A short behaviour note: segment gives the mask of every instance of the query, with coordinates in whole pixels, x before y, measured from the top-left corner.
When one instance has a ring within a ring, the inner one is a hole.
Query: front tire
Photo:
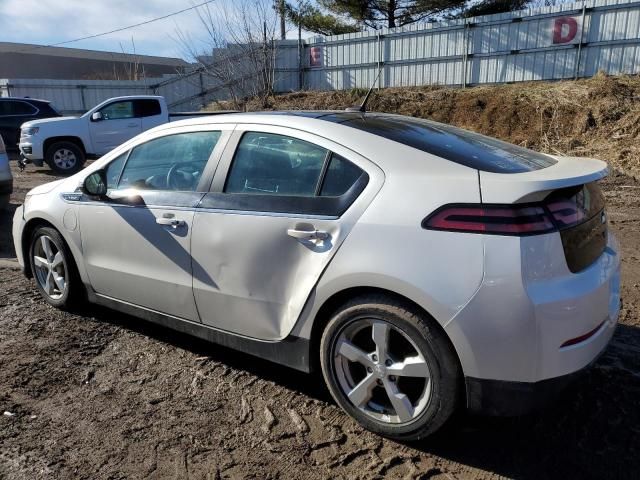
[[[32,234],[29,251],[30,265],[37,287],[41,295],[50,305],[63,310],[71,310],[77,308],[82,302],[84,290],[72,255],[66,243],[58,231],[50,227],[38,227]]]
[[[461,391],[461,374],[458,360],[448,340],[432,319],[413,306],[383,295],[367,295],[352,300],[339,309],[330,320],[322,335],[321,344],[321,367],[327,385],[337,404],[366,428],[381,435],[403,441],[419,440],[433,434],[451,417],[457,406]]]
[[[57,173],[64,175],[70,175],[80,170],[85,163],[86,157],[83,150],[75,143],[67,141],[62,141],[55,143],[48,147],[45,156],[45,162]]]

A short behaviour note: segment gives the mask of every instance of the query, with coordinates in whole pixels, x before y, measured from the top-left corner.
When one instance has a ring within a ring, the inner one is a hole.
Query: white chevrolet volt
[[[65,309],[84,299],[303,371],[320,369],[335,401],[366,428],[392,438],[408,440],[423,438],[438,429],[458,407],[499,415],[522,414],[546,400],[597,358],[613,336],[619,310],[620,252],[614,236],[608,231],[604,199],[597,182],[607,174],[605,162],[545,155],[447,125],[397,115],[335,111],[225,114],[171,123],[143,133],[71,177],[34,188],[14,215],[13,236],[19,263],[49,304]]]

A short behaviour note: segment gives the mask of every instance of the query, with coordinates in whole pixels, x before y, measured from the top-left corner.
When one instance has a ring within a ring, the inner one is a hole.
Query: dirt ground
[[[544,411],[524,418],[497,419],[460,415],[437,436],[417,444],[399,444],[368,433],[338,409],[323,387],[319,376],[306,375],[176,333],[106,309],[93,307],[76,314],[63,313],[46,305],[9,259],[14,257],[10,228],[12,213],[30,187],[55,179],[50,170],[30,167],[23,174],[14,169],[16,186],[10,211],[0,214],[0,273],[0,479],[72,479],[176,478],[187,479],[250,478],[268,479],[375,478],[468,479],[519,478],[637,478],[640,467],[640,236],[640,184],[628,176],[615,175],[605,182],[611,227],[622,242],[624,306],[613,342],[584,380]]]

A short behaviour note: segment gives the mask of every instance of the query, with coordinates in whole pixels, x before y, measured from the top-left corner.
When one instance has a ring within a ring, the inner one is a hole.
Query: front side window
[[[112,103],[106,106],[100,110],[102,114],[104,120],[129,119],[135,117],[134,106],[133,101],[121,101]]]
[[[325,149],[302,140],[277,134],[250,132],[244,134],[237,148],[225,188],[226,193],[260,194],[290,196],[315,196],[328,151]]]
[[[109,163],[105,170],[106,171],[107,185],[107,189],[113,189],[117,188],[119,178],[123,167],[127,157],[127,153],[121,155]]]
[[[136,147],[132,150],[121,174],[117,189],[132,188],[148,190],[195,191],[210,156],[221,135],[221,131],[207,131],[176,134],[154,139]],[[116,159],[112,164],[120,160]]]

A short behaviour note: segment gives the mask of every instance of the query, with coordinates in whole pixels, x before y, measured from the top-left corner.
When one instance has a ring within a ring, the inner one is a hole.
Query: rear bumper
[[[579,382],[584,377],[600,355],[598,355],[589,365],[575,372],[557,377],[534,382],[522,382],[482,379],[471,377],[465,377],[467,403],[467,409],[472,413],[493,416],[504,416],[508,417],[524,415],[542,409],[547,406],[561,393]]]
[[[607,249],[595,262],[583,271],[576,273],[569,272],[565,259],[560,237],[557,233],[521,238],[487,237],[485,247],[485,277],[476,294],[445,327],[460,359],[468,388],[468,405],[471,410],[499,414],[516,415],[528,411],[552,397],[599,356],[609,343],[615,331],[620,307],[620,265],[619,246],[613,234],[609,235]]]

